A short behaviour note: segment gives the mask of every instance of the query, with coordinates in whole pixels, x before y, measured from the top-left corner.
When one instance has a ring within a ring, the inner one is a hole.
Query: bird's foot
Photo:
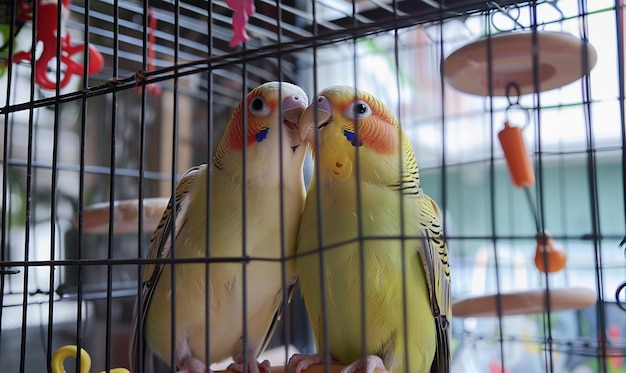
[[[325,360],[325,356],[322,354],[310,354],[312,355],[304,354],[293,354],[289,360],[288,365],[289,369],[295,366],[296,368],[296,373],[300,373],[306,370],[312,365],[320,364],[324,364]],[[333,364],[340,363],[331,357],[330,363]]]
[[[177,362],[177,366],[178,368],[177,373],[207,373],[206,365],[201,361],[191,356],[188,356]]]
[[[381,358],[375,355],[369,355],[365,357],[354,362],[342,369],[340,373],[356,373],[357,371],[361,371],[364,373],[374,373],[376,369],[387,370]]]
[[[228,369],[241,373],[270,373],[271,365],[269,361],[265,360],[259,363],[256,359],[253,354],[248,354],[247,359],[247,372],[244,372],[244,359],[242,354],[239,353],[233,357],[234,362],[228,366]]]

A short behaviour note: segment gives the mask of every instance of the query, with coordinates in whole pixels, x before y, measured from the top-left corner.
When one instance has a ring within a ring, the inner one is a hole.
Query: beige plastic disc
[[[532,290],[500,294],[502,309],[502,316],[512,315],[533,314],[541,313],[547,311],[546,305],[546,293],[545,289]],[[572,287],[570,288],[558,288],[550,289],[549,293],[550,297],[550,311],[575,310],[585,308],[596,303],[596,294],[593,290],[582,287]],[[454,317],[494,317],[498,315],[497,304],[497,294],[488,295],[473,297],[454,301],[452,307],[452,313]]]
[[[113,205],[114,227],[114,234],[138,233],[139,201],[134,199],[132,200],[124,200],[114,201]],[[85,232],[100,234],[107,234],[109,230],[110,202],[104,202],[89,206],[84,208],[84,215],[83,228]],[[143,199],[143,233],[152,233],[156,228],[169,201],[169,198],[156,197]],[[74,220],[74,225],[78,227],[78,215]]]
[[[443,63],[443,72],[445,80],[453,87],[462,92],[489,97],[489,83],[488,74],[489,68],[488,47],[491,43],[492,96],[507,96],[506,87],[511,83],[517,84],[521,95],[535,92],[533,61],[533,31],[525,31],[499,34],[484,38],[460,48],[448,56]],[[597,61],[597,52],[592,45],[568,33],[548,31],[538,31],[537,36],[537,69],[539,80],[538,92],[559,88],[580,78],[594,67]],[[583,49],[587,54],[587,69],[583,69]],[[510,95],[517,95],[514,90]]]

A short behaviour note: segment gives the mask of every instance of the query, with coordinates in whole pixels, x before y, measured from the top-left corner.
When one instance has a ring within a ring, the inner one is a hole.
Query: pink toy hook
[[[239,42],[247,42],[249,38],[246,31],[246,26],[248,22],[248,18],[254,14],[255,10],[254,0],[226,0],[228,7],[233,10],[232,23],[234,33],[229,45],[232,48],[236,47]]]

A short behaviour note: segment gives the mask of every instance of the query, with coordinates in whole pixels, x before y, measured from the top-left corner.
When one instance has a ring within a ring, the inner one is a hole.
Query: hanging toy
[[[557,272],[565,267],[567,259],[567,255],[563,246],[552,238],[551,234],[546,230],[543,234],[537,233],[537,242],[534,262],[539,271],[547,273]]]
[[[74,345],[66,345],[56,350],[52,357],[51,361],[52,373],[66,373],[63,364],[64,360],[69,357],[76,358],[78,348]],[[89,373],[91,366],[91,358],[85,350],[81,348],[80,351],[80,373]],[[130,373],[129,369],[121,368],[114,368],[109,370],[110,373]]]
[[[151,72],[155,71],[155,64],[156,58],[155,51],[157,23],[158,21],[153,6],[148,6],[148,26],[147,33],[148,31],[147,50],[147,71]],[[156,83],[150,83],[152,84],[147,84],[145,88],[148,93],[156,97],[160,96],[162,90],[161,86]],[[143,73],[139,76],[137,76],[137,83],[140,84],[145,78]],[[141,87],[137,87],[136,91],[141,92]]]
[[[505,155],[507,165],[513,184],[519,188],[528,188],[534,185],[535,181],[533,166],[526,150],[521,128],[510,126],[508,119],[504,123],[504,129],[498,133],[498,137]]]
[[[247,42],[249,38],[245,29],[248,22],[248,18],[255,13],[255,6],[253,0],[226,0],[227,5],[233,12],[232,19],[233,35],[229,44],[230,48],[235,48],[239,42]]]
[[[535,184],[535,178],[532,164],[525,145],[521,128],[510,125],[509,121],[505,120],[503,129],[498,133],[498,137],[503,150],[510,176],[513,183],[516,187],[524,189],[527,200],[532,211],[537,231],[535,257],[535,264],[538,270],[545,273],[550,273],[559,271],[565,267],[567,259],[567,255],[562,245],[553,240],[549,232],[546,231],[542,232],[537,212],[529,189]],[[509,98],[509,107],[506,111],[513,107],[520,107],[519,102],[519,88],[515,83],[507,85],[507,98]],[[517,88],[517,100],[512,102],[509,93],[510,88]]]
[[[57,82],[49,79],[48,74],[48,68],[51,61],[57,57],[57,18],[59,2],[54,0],[37,0],[36,43],[30,48],[35,48],[41,42],[43,51],[34,63],[35,75],[35,81],[42,88],[51,90],[56,89]],[[62,35],[60,39],[61,45],[61,64],[65,66],[65,70],[58,83],[61,88],[65,87],[73,74],[82,76],[84,67],[81,63],[75,61],[71,58],[78,53],[82,54],[85,44],[78,44],[72,45],[69,33],[65,31],[64,25],[69,15],[69,7],[71,0],[61,0],[61,18],[60,27]],[[104,59],[98,50],[93,45],[88,45],[88,52],[89,61],[87,69],[88,75],[92,75],[100,71],[104,64]],[[33,7],[24,5],[25,0],[18,0],[18,20],[25,21],[32,21]],[[18,63],[22,61],[31,61],[32,50],[18,52],[13,55],[13,62]]]

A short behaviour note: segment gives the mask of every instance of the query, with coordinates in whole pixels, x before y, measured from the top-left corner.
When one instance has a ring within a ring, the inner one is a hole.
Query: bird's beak
[[[302,142],[299,136],[299,123],[302,113],[305,109],[307,104],[307,100],[301,96],[294,94],[284,98],[282,104],[282,113],[283,123],[287,128],[292,144],[291,144],[293,152]]]
[[[282,111],[283,119],[285,123],[289,128],[293,129],[297,128],[302,113],[305,109],[307,104],[306,99],[298,95],[294,94],[295,95],[290,95],[284,98],[282,104]]]
[[[315,128],[321,128],[329,122],[332,116],[332,107],[328,99],[324,96],[318,96],[313,103],[308,106],[303,112],[299,122],[300,136],[302,140],[309,143],[313,143],[315,139]]]

